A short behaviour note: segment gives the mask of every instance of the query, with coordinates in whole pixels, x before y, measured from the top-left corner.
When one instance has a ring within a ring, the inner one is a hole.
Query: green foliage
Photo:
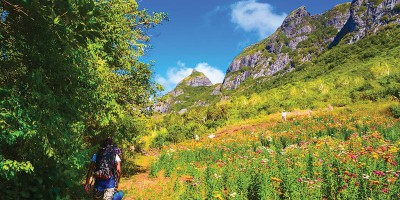
[[[390,111],[393,116],[394,117],[396,118],[400,118],[400,105],[396,104],[398,105],[393,105],[390,107]]]
[[[400,13],[400,4],[396,4],[394,8],[393,7],[393,12],[396,13]]]
[[[168,177],[176,178],[175,184],[179,184],[180,191],[175,190],[174,194],[186,199],[283,199],[287,198],[298,199],[317,199],[321,198],[332,199],[387,199],[399,195],[400,189],[398,182],[398,141],[399,121],[383,115],[366,117],[358,114],[351,114],[345,112],[298,119],[297,123],[266,123],[258,133],[248,130],[238,133],[222,133],[211,141],[181,144],[177,148],[162,152],[157,160],[151,165],[151,174],[157,176],[160,171],[168,172]],[[346,138],[342,127],[352,133],[359,133]],[[181,182],[182,175],[189,176],[188,181]],[[391,139],[389,132],[393,132],[396,137]],[[327,132],[319,136],[318,132]],[[267,140],[269,145],[263,145]],[[282,145],[284,140],[287,145]]]
[[[137,61],[145,52],[149,38],[145,31],[166,19],[166,15],[162,13],[149,14],[144,10],[139,10],[136,0],[98,1],[89,0],[83,1],[15,1],[0,1],[0,13],[7,12],[6,19],[1,22],[0,37],[0,125],[1,129],[0,144],[0,190],[7,199],[73,199],[82,198],[81,180],[84,176],[90,155],[96,151],[96,145],[107,135],[113,135],[119,147],[126,148],[145,133],[146,117],[139,112],[143,107],[147,107],[149,97],[156,92],[157,85],[151,81],[150,65]]]

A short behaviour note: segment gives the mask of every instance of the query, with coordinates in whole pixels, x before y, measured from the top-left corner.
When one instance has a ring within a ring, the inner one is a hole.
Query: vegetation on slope
[[[394,199],[400,198],[399,169],[400,138],[398,133],[400,129],[400,122],[387,114],[388,104],[371,103],[358,106],[349,106],[331,111],[317,111],[309,115],[289,115],[289,122],[280,122],[273,116],[267,116],[257,124],[247,122],[240,126],[231,126],[216,133],[214,138],[203,137],[199,142],[192,141],[165,148],[157,161],[153,163],[150,169],[150,175],[169,177],[170,186],[165,194],[183,199],[282,199],[286,198],[303,199]]]
[[[166,15],[162,13],[149,14],[144,10],[139,10],[136,0],[123,1],[119,0],[111,1],[99,0],[77,1],[0,1],[0,98],[0,190],[2,199],[80,199],[84,196],[81,184],[87,170],[87,166],[101,139],[111,135],[120,146],[126,149],[146,132],[147,118],[138,110],[153,103],[148,101],[158,87],[151,80],[151,72],[148,64],[139,62],[138,58],[144,54],[149,39],[145,30],[150,28],[166,19]]]
[[[397,57],[400,53],[400,41],[396,39],[400,34],[400,26],[389,26],[375,34],[350,45],[341,44],[331,49],[324,50],[318,58],[311,62],[306,62],[296,68],[293,72],[255,79],[247,79],[236,91],[222,91],[225,98],[217,103],[206,107],[191,108],[188,113],[182,115],[172,114],[166,117],[154,130],[161,134],[155,140],[158,146],[170,142],[181,141],[185,138],[192,139],[195,134],[211,132],[226,124],[232,124],[245,119],[254,118],[272,113],[280,112],[284,109],[291,111],[298,109],[316,109],[330,106],[339,107],[349,105],[398,99],[400,90],[400,63]],[[170,124],[176,124],[180,129],[171,129]],[[178,134],[181,139],[177,140],[173,139]],[[195,128],[189,124],[196,124]]]

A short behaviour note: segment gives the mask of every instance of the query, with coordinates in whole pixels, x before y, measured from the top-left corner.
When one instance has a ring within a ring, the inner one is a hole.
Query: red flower
[[[382,188],[381,191],[387,194],[389,194],[389,189],[387,188]]]
[[[384,172],[378,170],[374,170],[373,173],[378,176],[382,176],[382,177],[386,175]]]
[[[303,179],[302,178],[298,178],[298,182],[301,182],[299,183],[303,182]]]

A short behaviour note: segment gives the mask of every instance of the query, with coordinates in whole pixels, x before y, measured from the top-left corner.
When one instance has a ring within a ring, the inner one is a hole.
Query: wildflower
[[[219,199],[217,200],[222,200],[223,199],[221,195],[222,194],[216,194],[218,195],[214,195],[214,198]]]
[[[364,180],[365,179],[369,179],[371,177],[365,174],[362,174]]]
[[[380,190],[384,193],[389,194],[389,189],[387,188],[383,188]]]
[[[268,161],[268,159],[265,159],[265,158],[261,160],[262,165],[263,164],[266,164]]]
[[[379,157],[379,156],[376,152],[372,152],[371,154],[374,159],[378,159]]]
[[[271,180],[277,182],[282,182],[282,180],[278,178],[274,177],[271,177]]]
[[[387,178],[387,182],[391,183],[395,183],[397,179],[398,178],[393,178],[395,177],[391,178]]]
[[[214,174],[214,177],[217,179],[221,177],[220,175],[216,174]]]
[[[238,193],[234,192],[228,195],[230,195],[230,196],[234,198],[237,194]]]
[[[374,185],[379,185],[381,183],[379,181],[371,180],[370,183]]]
[[[340,192],[346,189],[347,187],[347,185],[342,186],[339,190],[339,192]]]
[[[385,173],[381,171],[377,170],[374,170],[373,173],[378,176],[383,176],[381,177],[385,176]]]
[[[303,179],[302,178],[298,178],[298,182],[301,182],[299,183],[303,182]]]

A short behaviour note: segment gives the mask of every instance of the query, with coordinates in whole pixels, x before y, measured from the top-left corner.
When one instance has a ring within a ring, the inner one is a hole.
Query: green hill
[[[391,3],[384,1],[364,1],[354,0],[353,2],[339,5],[320,15],[312,16],[306,11],[305,7],[301,7],[292,12],[274,34],[259,43],[250,46],[237,56],[229,67],[224,81],[221,86],[189,87],[184,84],[179,84],[175,90],[163,98],[171,100],[171,94],[178,91],[185,91],[183,95],[175,96],[169,104],[172,111],[187,109],[183,115],[170,112],[163,119],[156,130],[160,136],[155,140],[157,144],[180,141],[185,138],[193,138],[194,134],[202,134],[213,131],[227,124],[234,124],[243,120],[261,117],[268,114],[280,112],[284,109],[289,111],[300,110],[312,110],[329,107],[351,106],[355,104],[367,104],[373,102],[398,100],[400,96],[400,62],[398,58],[400,54],[400,31],[399,2]],[[219,95],[210,95],[212,91],[217,92],[220,87]]]

